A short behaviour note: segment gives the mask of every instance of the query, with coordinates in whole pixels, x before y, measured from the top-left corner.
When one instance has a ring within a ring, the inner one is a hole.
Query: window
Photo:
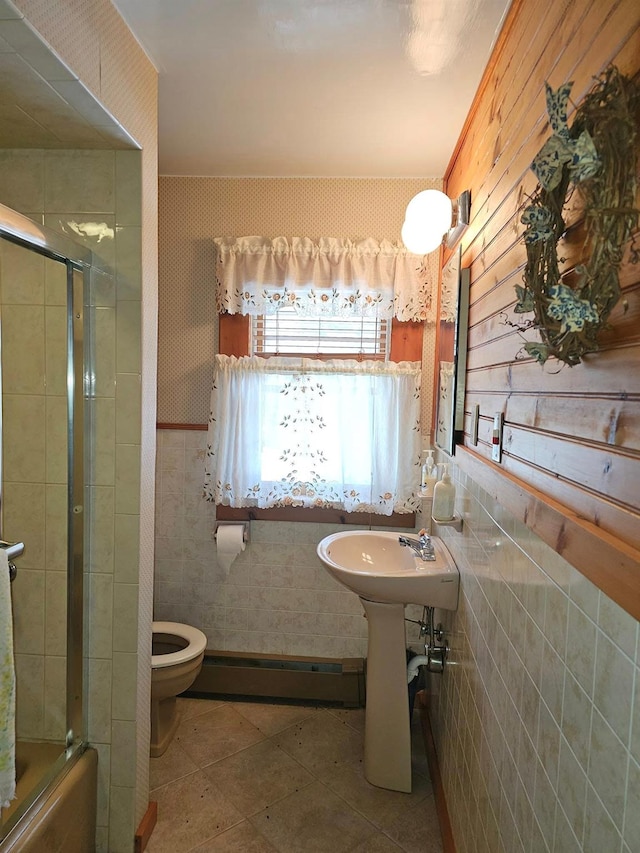
[[[233,507],[317,507],[383,514],[414,512],[418,506],[416,495],[420,450],[419,395],[420,372],[418,363],[343,359],[323,360],[291,357],[217,356],[212,394],[205,485],[207,499]]]
[[[317,507],[382,514],[413,513],[419,505],[415,492],[419,482],[420,434],[419,397],[420,357],[394,348],[394,328],[405,327],[395,341],[413,338],[431,312],[430,289],[421,260],[386,241],[362,240],[245,237],[216,239],[216,300],[220,316],[220,352],[215,361],[204,494],[217,504],[233,507]]]
[[[299,315],[293,306],[282,306],[275,314],[251,316],[251,354],[263,356],[290,355],[324,358],[345,358],[364,357],[377,360],[389,359],[390,339],[390,322],[385,318],[358,316]]]

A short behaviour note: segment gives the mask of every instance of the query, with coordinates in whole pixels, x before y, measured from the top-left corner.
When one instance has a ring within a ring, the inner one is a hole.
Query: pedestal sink
[[[435,561],[424,561],[409,547],[400,545],[399,534],[385,531],[354,530],[332,534],[319,543],[317,552],[329,574],[360,597],[368,619],[367,692],[365,718],[365,776],[370,783],[379,787],[406,792],[411,792],[411,750],[407,676],[404,608],[407,603],[456,610],[458,599],[459,573],[451,555],[442,541],[436,537],[430,537],[434,547]]]

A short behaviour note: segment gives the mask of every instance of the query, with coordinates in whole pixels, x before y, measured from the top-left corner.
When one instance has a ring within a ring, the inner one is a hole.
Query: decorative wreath
[[[553,133],[530,165],[540,183],[520,219],[527,226],[523,236],[527,257],[522,286],[516,284],[517,302],[514,311],[519,314],[533,312],[533,318],[521,324],[508,322],[520,331],[537,329],[541,341],[524,343],[524,351],[543,365],[551,356],[572,366],[580,363],[584,354],[598,350],[598,333],[607,326],[607,320],[620,295],[618,273],[626,244],[638,228],[639,212],[635,207],[637,184],[637,140],[640,109],[640,89],[637,82],[622,75],[615,66],[610,65],[578,108],[571,129],[567,125],[567,105],[572,83],[567,83],[555,91],[546,85],[547,109]],[[558,257],[557,244],[567,229],[562,214],[576,187],[582,198],[585,236],[584,254],[589,260],[561,273],[560,265],[566,260]],[[638,263],[640,251],[631,243],[631,263]]]

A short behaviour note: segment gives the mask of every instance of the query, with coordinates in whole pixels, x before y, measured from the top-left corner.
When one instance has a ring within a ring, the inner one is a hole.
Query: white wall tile
[[[44,736],[44,659],[43,655],[21,654],[15,654],[16,683],[16,737],[37,740]]]
[[[316,547],[322,537],[345,527],[315,523],[251,522],[249,544],[232,564],[228,577],[216,564],[214,535],[215,508],[201,498],[207,433],[199,430],[162,430],[158,432],[156,471],[156,572],[155,619],[176,618],[176,613],[182,614],[180,619],[201,628],[207,634],[210,648],[221,637],[224,649],[257,653],[339,657],[364,655],[366,651],[366,624],[358,598],[331,578],[317,556]]]
[[[43,734],[46,739],[54,740],[60,743],[64,743],[67,731],[67,719],[66,715],[67,697],[67,674],[66,657],[60,656],[46,656],[45,662]]]
[[[14,645],[17,654],[30,655],[44,655],[45,646],[45,572],[21,568],[11,588],[13,605]]]
[[[0,180],[2,184],[2,203],[22,213],[27,214],[44,210],[44,152],[40,150],[2,150],[0,154]]]
[[[45,157],[45,209],[58,212],[111,213],[115,211],[115,153],[111,151],[47,151]],[[81,181],[77,179],[80,174],[84,177]]]
[[[621,850],[623,826],[630,821],[627,765],[635,772],[638,762],[633,750],[640,750],[640,696],[637,642],[638,623],[602,595],[591,583],[518,524],[506,523],[506,517],[474,482],[462,477],[458,498],[472,519],[461,534],[446,531],[447,542],[461,570],[461,601],[457,612],[448,617],[452,658],[459,666],[447,668],[440,682],[433,722],[448,805],[457,813],[453,821],[458,849],[476,850],[478,823],[487,839],[499,828],[499,844],[485,849],[543,851]],[[480,773],[489,800],[477,806],[466,780],[466,766]],[[491,586],[483,553],[500,569],[497,583],[512,592],[512,598]],[[484,743],[498,770],[493,773],[490,759],[471,765],[469,756],[482,753]],[[637,835],[624,836],[630,851],[636,842]],[[533,820],[527,804],[533,805]]]

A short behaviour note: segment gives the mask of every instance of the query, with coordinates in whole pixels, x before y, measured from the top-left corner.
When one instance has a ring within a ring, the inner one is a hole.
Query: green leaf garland
[[[522,285],[516,285],[516,314],[533,313],[533,318],[520,324],[508,322],[520,331],[537,329],[541,340],[524,344],[525,353],[542,364],[552,357],[572,366],[580,363],[584,355],[599,350],[598,337],[620,296],[618,276],[625,246],[638,227],[639,212],[636,208],[638,119],[640,111],[640,89],[636,80],[623,76],[615,66],[609,66],[577,109],[571,129],[567,125],[567,105],[572,83],[568,83],[554,91],[547,85],[547,107],[553,132],[530,166],[540,184],[520,218],[526,228],[523,236],[527,255]],[[567,229],[562,214],[574,188],[582,195],[586,236],[584,253],[588,260],[573,269],[573,287],[563,280],[556,246]],[[639,252],[632,247],[631,262],[638,262]]]

